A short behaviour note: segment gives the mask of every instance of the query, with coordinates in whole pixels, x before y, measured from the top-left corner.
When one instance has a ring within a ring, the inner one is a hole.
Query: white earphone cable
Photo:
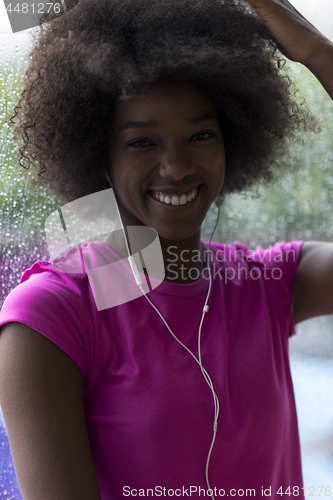
[[[160,317],[168,330],[176,341],[188,352],[199,365],[205,380],[212,392],[214,403],[214,416],[213,435],[206,462],[205,477],[207,486],[210,492],[212,492],[209,480],[209,466],[211,455],[215,442],[218,424],[219,408],[219,400],[214,388],[212,381],[208,373],[202,364],[201,349],[201,333],[205,315],[209,310],[208,301],[210,296],[212,285],[212,280],[209,257],[211,244],[213,236],[217,227],[220,213],[220,208],[218,205],[218,210],[217,219],[209,241],[207,255],[207,268],[209,276],[209,285],[203,309],[203,313],[199,327],[198,336],[198,359],[188,347],[181,342],[173,332],[160,312],[145,293],[142,287],[142,283],[138,284],[144,296]],[[212,500],[215,500],[213,494],[211,493]],[[131,260],[130,263],[132,267]]]
[[[219,406],[219,400],[217,396],[211,379],[208,373],[202,364],[201,349],[201,332],[204,319],[209,310],[208,302],[212,287],[212,280],[209,257],[212,239],[218,224],[220,212],[220,207],[218,204],[218,212],[216,222],[208,244],[208,249],[207,268],[209,276],[209,285],[203,309],[203,312],[199,327],[198,336],[198,357],[184,344],[180,341],[170,328],[165,319],[143,290],[142,281],[133,256],[131,254],[127,237],[117,202],[116,205],[121,223],[128,255],[128,260],[130,265],[136,282],[149,304],[150,304],[160,317],[168,330],[176,341],[189,353],[200,367],[203,376],[212,393],[214,402],[214,415],[213,436],[207,458],[205,472],[206,483],[210,492],[212,492],[209,481],[209,466],[212,450],[215,442],[218,424]],[[112,185],[108,173],[106,173],[106,178],[112,188]],[[213,494],[211,493],[212,500],[215,500]]]

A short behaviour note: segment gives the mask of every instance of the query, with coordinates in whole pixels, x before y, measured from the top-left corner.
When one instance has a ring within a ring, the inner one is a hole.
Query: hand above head
[[[282,53],[292,61],[299,62],[307,66],[311,66],[314,59],[326,44],[330,44],[329,40],[322,34],[293,7],[288,0],[243,0],[252,6],[275,38]]]

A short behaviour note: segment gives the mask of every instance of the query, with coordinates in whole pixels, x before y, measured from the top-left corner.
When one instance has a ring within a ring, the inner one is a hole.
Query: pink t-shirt
[[[65,351],[81,371],[85,381],[85,399],[86,417],[94,461],[103,500],[119,499],[136,496],[202,498],[206,489],[205,474],[206,460],[212,437],[214,414],[213,398],[197,363],[173,338],[158,315],[143,297],[113,308],[98,312],[86,274],[65,274],[55,270],[49,262],[38,262],[24,273],[21,284],[9,294],[1,311],[0,324],[12,321],[22,322],[43,334]],[[292,310],[294,278],[302,242],[278,243],[266,250],[259,248],[253,253],[239,243],[230,246],[212,243],[213,257],[211,264],[213,284],[202,332],[202,361],[212,380],[220,402],[220,412],[217,436],[210,463],[209,478],[216,499],[225,496],[251,496],[245,489],[254,489],[256,497],[291,498],[277,493],[299,487],[298,499],[303,498],[300,450],[296,412],[288,356],[288,337],[294,333]],[[196,355],[198,330],[209,281],[203,277],[188,286],[165,281],[149,295],[177,337]]]

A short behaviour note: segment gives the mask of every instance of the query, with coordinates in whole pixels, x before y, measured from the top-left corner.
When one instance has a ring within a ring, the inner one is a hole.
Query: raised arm
[[[274,37],[282,53],[291,60],[305,65],[321,83],[331,97],[333,99],[333,44],[310,23],[286,0],[246,0],[254,8]],[[305,242],[302,247],[295,282],[294,305],[294,318],[296,323],[320,315],[333,314],[333,243],[311,242]]]
[[[1,329],[0,340],[0,400],[7,428],[19,485],[24,500],[101,500],[87,432],[84,408],[84,381],[81,373],[72,360],[58,347],[39,333],[20,323],[8,323]]]
[[[316,77],[321,83],[333,100],[333,44],[308,21],[286,0],[244,0],[252,6],[271,32],[283,54],[291,60],[305,65]]]

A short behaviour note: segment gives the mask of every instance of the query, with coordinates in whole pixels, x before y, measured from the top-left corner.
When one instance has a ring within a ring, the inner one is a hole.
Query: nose
[[[194,165],[190,157],[186,153],[182,152],[178,149],[171,149],[166,151],[161,159],[159,170],[159,174],[163,177],[168,178],[172,178],[177,181],[183,180],[185,178],[194,173]]]

